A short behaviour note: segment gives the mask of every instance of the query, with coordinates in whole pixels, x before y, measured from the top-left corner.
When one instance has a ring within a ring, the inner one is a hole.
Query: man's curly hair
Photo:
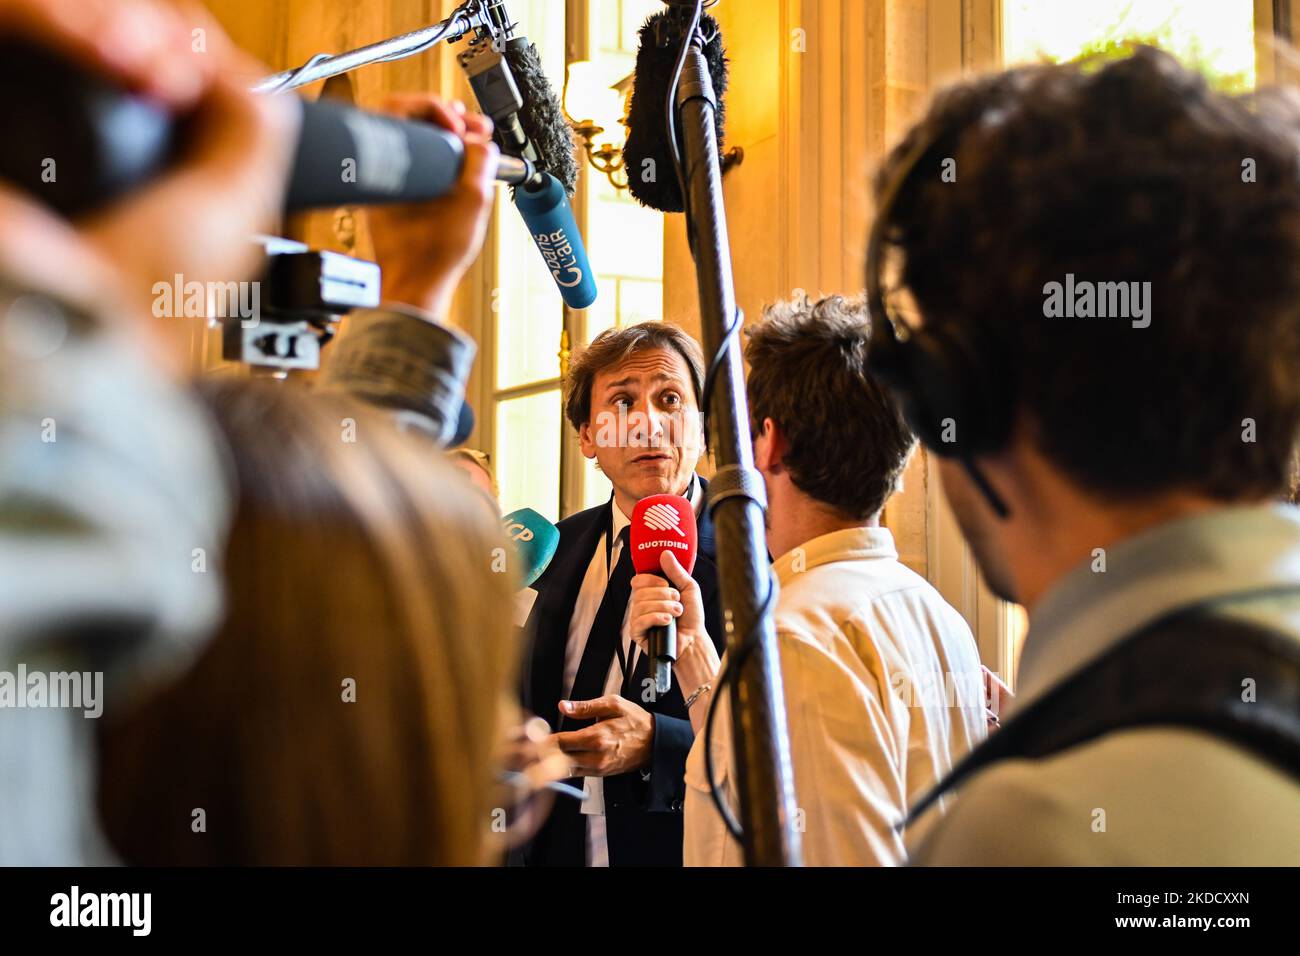
[[[1106,64],[1036,65],[982,78],[945,90],[882,166],[876,181],[877,197],[908,154],[930,142],[894,206],[885,240],[903,254],[901,278],[926,325],[951,327],[968,343],[988,387],[1005,389],[1014,420],[1024,422],[1040,451],[1077,484],[1096,493],[1133,500],[1178,487],[1225,500],[1246,500],[1283,493],[1300,416],[1300,105],[1283,90],[1237,98],[1212,91],[1201,76],[1155,48],[1139,47],[1131,56]],[[1072,273],[1079,282],[1151,282],[1150,326],[1140,329],[1119,318],[1045,318],[1045,286]]]
[[[813,302],[804,297],[766,307],[763,321],[747,329],[745,356],[750,366],[747,387],[751,426],[756,434],[769,417],[781,429],[787,444],[782,462],[796,488],[849,520],[865,521],[878,513],[897,487],[916,441],[892,395],[866,368],[870,326],[863,299],[832,296]]]

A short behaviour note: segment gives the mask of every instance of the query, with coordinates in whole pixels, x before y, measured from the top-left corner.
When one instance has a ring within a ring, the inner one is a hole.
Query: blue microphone
[[[546,569],[556,553],[560,535],[557,527],[539,513],[529,508],[521,508],[503,517],[502,521],[503,527],[513,546],[516,565],[519,571],[522,590],[531,587]]]
[[[553,175],[543,173],[543,183],[537,190],[522,186],[515,190],[514,202],[557,285],[562,298],[571,309],[586,309],[596,301],[597,289],[584,244],[567,197],[561,184]]]

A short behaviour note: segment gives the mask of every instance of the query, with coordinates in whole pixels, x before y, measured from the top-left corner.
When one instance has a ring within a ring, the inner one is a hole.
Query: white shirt
[[[613,568],[617,566],[623,547],[619,535],[631,522],[630,517],[624,514],[615,499],[611,504],[614,543],[606,562],[606,534],[602,534],[584,576],[569,625],[565,653],[563,677],[564,699],[569,699],[586,646],[590,631],[603,599]],[[603,799],[603,777],[584,777],[584,787],[589,798],[581,804],[581,812],[587,816],[588,852],[588,866],[608,867],[608,849]],[[624,675],[616,654],[609,670],[603,692],[604,696],[620,694]],[[635,671],[638,649],[631,639],[625,610],[622,627],[623,655],[629,671]],[[698,513],[702,500],[701,486],[693,475],[687,498]]]
[[[975,641],[965,621],[928,582],[899,562],[889,530],[863,527],[821,535],[779,558],[773,566],[780,588],[774,615],[786,707],[797,810],[805,864],[832,866],[895,865],[906,859],[899,824],[910,806],[986,735],[981,672]],[[701,732],[687,759],[684,860],[687,866],[741,866],[742,850],[727,832],[709,794]],[[715,773],[732,808],[738,810],[727,699],[719,700],[713,743]]]

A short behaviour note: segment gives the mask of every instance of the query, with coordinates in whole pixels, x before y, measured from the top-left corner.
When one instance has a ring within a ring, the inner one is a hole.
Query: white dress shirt
[[[892,865],[904,862],[904,847],[898,826],[910,806],[986,735],[981,672],[975,641],[965,621],[930,584],[898,561],[892,536],[888,529],[861,527],[819,536],[779,558],[773,567],[780,586],[774,617],[786,705],[797,808],[796,826],[802,831],[804,862],[809,865]],[[742,850],[727,832],[709,794],[704,757],[704,734],[698,735],[687,759],[684,862],[688,866],[742,865]],[[719,700],[713,742],[715,773],[731,808],[738,809],[726,698]]]
[[[565,653],[563,679],[564,699],[569,699],[594,621],[602,602],[609,579],[620,558],[623,548],[619,535],[631,522],[630,516],[625,515],[615,499],[611,504],[614,542],[606,561],[606,534],[601,536],[583,579],[568,630]],[[582,803],[581,812],[587,816],[588,866],[608,867],[608,850],[603,798],[603,777],[584,777],[584,787],[589,798]],[[629,672],[635,671],[638,649],[630,636],[625,609],[622,627],[623,656]],[[603,692],[604,696],[620,694],[624,675],[616,654],[609,670]],[[698,513],[702,501],[701,486],[693,475],[687,498]]]

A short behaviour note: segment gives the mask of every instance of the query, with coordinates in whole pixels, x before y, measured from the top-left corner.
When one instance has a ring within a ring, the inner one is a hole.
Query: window
[[[559,466],[562,442],[559,352],[564,310],[554,283],[520,217],[503,189],[496,205],[492,254],[495,260],[495,277],[490,300],[492,329],[483,363],[491,378],[491,450],[505,512],[529,506],[554,522],[560,517]],[[536,44],[544,70],[554,86],[563,77],[565,41],[565,0],[532,0],[511,9],[520,22],[519,31]]]
[[[588,195],[586,233],[601,296],[585,316],[585,325],[579,337],[584,345],[604,330],[663,318],[663,214],[641,207],[627,192],[616,189],[605,176],[587,167]],[[660,0],[593,0],[589,5],[588,28],[589,74],[594,82],[611,89],[634,72],[639,28],[646,18],[664,8]],[[607,501],[612,489],[591,460],[582,458],[582,507],[592,507]]]
[[[504,512],[527,506],[555,521],[562,517],[562,501],[571,502],[570,510],[602,503],[610,494],[609,484],[581,454],[563,418],[559,356],[566,323],[573,348],[581,347],[605,329],[663,317],[663,215],[643,208],[589,165],[580,151],[583,168],[574,205],[598,282],[598,300],[589,311],[569,313],[568,320],[556,289],[516,211],[506,202],[497,203],[492,251],[496,264],[491,296],[491,333],[487,336],[483,367],[490,370],[490,440]],[[576,0],[535,0],[512,9],[523,33],[538,47],[544,69],[557,94],[564,88],[566,39],[592,62],[587,81],[614,100],[618,95],[611,89],[634,71],[638,29],[645,18],[663,8],[659,0],[586,0],[585,34],[566,38],[566,11]],[[601,138],[622,145],[622,130],[617,127]]]
[[[1255,25],[1255,0],[1091,0],[1087,3],[1051,4],[1035,0],[1003,0],[1003,61],[1009,65],[1046,59],[1059,63],[1084,55],[1120,55],[1130,43],[1143,42],[1161,47],[1204,72],[1220,88],[1236,93],[1254,88],[1256,76]]]

